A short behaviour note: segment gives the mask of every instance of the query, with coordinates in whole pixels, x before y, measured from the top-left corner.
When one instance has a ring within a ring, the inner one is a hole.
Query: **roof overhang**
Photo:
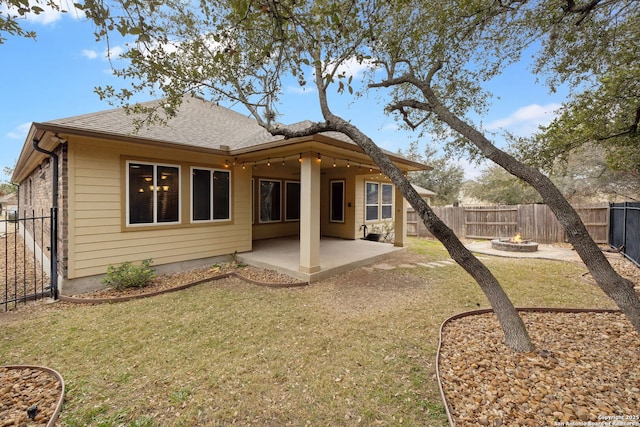
[[[34,150],[33,142],[37,141],[38,145],[48,151],[53,151],[63,142],[74,136],[129,142],[151,146],[198,152],[230,157],[239,161],[255,162],[272,158],[287,157],[310,152],[314,152],[330,158],[347,160],[364,165],[373,165],[372,159],[355,143],[339,140],[323,134],[316,134],[308,136],[288,139],[278,138],[267,142],[236,150],[225,147],[213,148],[194,146],[130,135],[90,130],[47,123],[32,123],[31,127],[13,173],[12,182],[20,183],[47,158],[46,154]],[[415,162],[393,153],[385,151],[390,160],[403,171],[431,170],[430,166]]]

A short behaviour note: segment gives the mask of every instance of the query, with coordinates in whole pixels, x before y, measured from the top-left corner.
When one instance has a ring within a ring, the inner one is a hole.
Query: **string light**
[[[252,161],[240,160],[236,156],[233,160],[225,159],[224,168],[228,168],[241,164],[244,171],[247,167],[247,163],[250,165]],[[337,168],[339,163],[344,162],[344,166],[347,168],[351,168],[351,159],[345,158],[329,157],[332,161],[331,165],[333,168]],[[270,167],[272,166],[271,157],[261,160],[253,160],[253,168],[257,170],[259,164],[263,164]],[[370,173],[374,173],[374,169],[379,170],[378,168],[371,165],[355,162],[354,165],[357,165],[359,172],[368,167]],[[287,159],[296,156],[295,155],[283,156],[281,158],[281,165],[286,168],[287,164]],[[318,163],[322,163],[322,154],[319,152],[315,152]],[[298,162],[302,163],[304,159],[303,157],[303,153],[298,153]],[[403,171],[404,176],[407,176],[407,172]],[[383,175],[381,171],[379,171],[379,176]],[[310,152],[311,156],[313,156],[314,152]]]

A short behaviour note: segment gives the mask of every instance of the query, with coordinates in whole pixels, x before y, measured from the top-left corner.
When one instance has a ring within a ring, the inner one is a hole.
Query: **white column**
[[[320,160],[312,156],[305,156],[300,165],[301,169],[300,188],[300,259],[299,272],[312,273],[320,271]]]
[[[403,196],[401,191],[394,187],[394,206],[395,210],[394,215],[394,246],[399,247],[404,247],[406,243],[407,229],[407,217],[406,212],[407,208],[407,204]]]

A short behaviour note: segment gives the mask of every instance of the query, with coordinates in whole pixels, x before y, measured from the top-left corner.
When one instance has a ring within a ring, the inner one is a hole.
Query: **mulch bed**
[[[504,345],[502,331],[493,313],[473,315],[453,320],[443,327],[438,371],[444,397],[456,426],[504,426],[581,425],[604,425],[603,420],[618,420],[624,426],[640,425],[640,338],[628,320],[620,312],[523,312],[521,314],[537,350],[531,353],[514,353]]]

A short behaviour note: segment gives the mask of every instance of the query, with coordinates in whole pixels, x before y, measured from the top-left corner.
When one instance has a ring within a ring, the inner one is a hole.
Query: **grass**
[[[447,425],[435,378],[434,366],[438,329],[443,320],[456,313],[488,305],[476,284],[458,265],[433,268],[400,268],[390,271],[361,269],[304,288],[268,289],[229,279],[162,296],[118,304],[91,306],[64,306],[57,304],[16,320],[1,316],[0,364],[33,364],[49,366],[64,375],[68,394],[60,420],[67,426],[178,426],[239,424],[267,426],[340,425]],[[488,258],[486,262],[517,306],[613,307],[600,290],[579,279],[585,268],[562,262]],[[441,243],[411,239],[411,251],[429,262],[448,258]]]

